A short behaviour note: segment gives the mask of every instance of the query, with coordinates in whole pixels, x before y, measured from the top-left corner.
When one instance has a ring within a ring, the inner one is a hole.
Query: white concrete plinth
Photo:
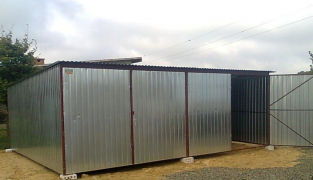
[[[271,151],[275,149],[273,145],[270,145],[265,147],[266,149]]]
[[[60,178],[63,180],[73,179],[77,179],[77,174],[71,174],[69,175],[60,175]]]
[[[182,157],[181,162],[186,163],[193,163],[194,162],[194,158],[192,157],[185,157],[187,158],[183,158]]]
[[[5,151],[6,153],[15,151],[12,149],[5,149]]]

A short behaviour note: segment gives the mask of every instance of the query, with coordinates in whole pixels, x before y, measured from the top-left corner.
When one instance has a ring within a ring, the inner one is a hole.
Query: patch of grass
[[[7,130],[5,129],[0,129],[0,149],[4,149],[9,148],[9,139],[7,134]]]

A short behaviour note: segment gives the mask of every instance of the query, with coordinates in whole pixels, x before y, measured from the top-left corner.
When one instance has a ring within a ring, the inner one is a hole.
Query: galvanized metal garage
[[[167,67],[108,64],[103,63],[73,62],[60,61],[53,64],[44,70],[33,75],[10,86],[8,90],[10,119],[10,136],[11,148],[17,152],[61,174],[69,174],[171,159],[230,151],[232,140],[262,144],[270,144],[269,127],[269,71],[235,70],[195,68]]]

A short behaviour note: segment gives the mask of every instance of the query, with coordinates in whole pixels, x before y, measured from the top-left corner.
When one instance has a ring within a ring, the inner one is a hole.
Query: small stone
[[[88,177],[90,175],[86,174],[82,174],[82,177]]]

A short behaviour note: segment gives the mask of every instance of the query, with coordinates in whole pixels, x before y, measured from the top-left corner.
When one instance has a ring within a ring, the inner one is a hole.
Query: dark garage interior
[[[236,75],[232,75],[231,80],[231,105],[232,113],[231,111],[232,123],[232,140],[235,141],[251,143],[258,144],[268,144],[269,140],[268,127],[269,123],[268,114],[268,98],[269,92],[268,83],[269,75],[252,76],[244,75],[245,76]]]

